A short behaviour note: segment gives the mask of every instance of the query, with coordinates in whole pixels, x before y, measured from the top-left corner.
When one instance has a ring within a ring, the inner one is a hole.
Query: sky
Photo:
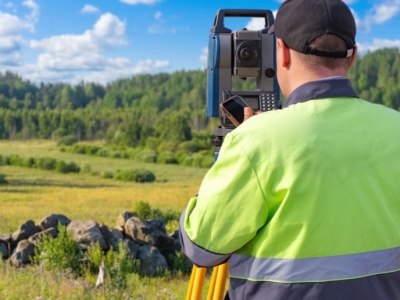
[[[110,83],[118,79],[131,77],[138,74],[154,74],[162,72],[175,72],[181,70],[198,70],[206,68],[209,35],[218,9],[257,9],[270,10],[275,14],[283,0],[255,0],[251,1],[225,0],[208,0],[202,1],[180,0],[0,0],[0,72],[12,71],[25,79],[35,83],[61,82],[75,84],[83,82]],[[385,47],[400,47],[400,0],[345,0],[353,13],[357,26],[356,40],[360,55]],[[225,26],[234,31],[245,28],[258,31],[263,25],[262,19],[225,17]]]

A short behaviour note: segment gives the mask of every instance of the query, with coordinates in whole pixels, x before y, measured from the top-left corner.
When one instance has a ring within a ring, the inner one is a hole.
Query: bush
[[[174,154],[172,152],[168,151],[164,152],[163,152],[158,156],[157,161],[157,163],[168,164],[178,164],[178,160],[176,159]]]
[[[79,274],[80,270],[81,262],[80,264],[81,253],[77,245],[74,241],[69,233],[67,233],[66,226],[60,225],[58,227],[58,235],[56,239],[50,236],[44,236],[39,242],[37,247],[35,251],[34,261],[43,265],[47,270],[54,271],[60,271],[70,269]]]
[[[31,168],[35,167],[35,159],[31,157],[29,158],[25,158],[22,163],[23,168],[24,167]]]
[[[180,217],[181,213],[181,212],[177,211],[169,210],[165,212],[159,209],[155,208],[151,208],[150,204],[146,202],[142,201],[140,201],[135,205],[135,210],[138,214],[141,219],[158,219],[162,220],[166,223],[173,221],[178,221]]]
[[[80,168],[80,172],[83,173],[87,173],[87,174],[91,173],[91,168],[90,164],[89,164],[85,162],[81,164]]]
[[[22,166],[23,164],[23,159],[18,155],[14,154],[9,157],[9,164],[15,166]]]
[[[100,175],[102,178],[107,179],[112,179],[114,177],[113,172],[109,171],[102,171]]]
[[[149,163],[155,163],[157,160],[157,152],[154,150],[145,149],[137,153],[135,158],[137,161]]]
[[[6,179],[6,175],[4,174],[0,174],[0,184],[8,184],[8,181]],[[1,257],[0,259],[1,261]]]
[[[57,172],[64,173],[78,173],[80,172],[80,168],[77,164],[73,162],[67,163],[63,161],[58,161],[57,160],[55,169]]]
[[[96,275],[103,261],[104,261],[106,269],[106,282],[110,283],[112,287],[117,288],[125,288],[127,280],[127,275],[135,270],[135,263],[132,259],[128,258],[127,253],[124,246],[121,241],[118,245],[118,249],[113,249],[116,251],[108,251],[105,255],[100,247],[98,243],[96,245],[89,247],[85,255],[86,264],[84,272],[88,275],[92,274]]]
[[[101,148],[102,147],[91,145],[86,145],[82,147],[86,148],[85,149],[85,154],[90,155],[96,155],[99,150],[100,152]]]
[[[114,175],[114,179],[119,180],[127,181],[142,182],[140,183],[147,182],[151,182],[155,181],[155,176],[151,171],[143,169],[130,169],[126,170],[117,170]]]
[[[109,151],[107,149],[103,148],[102,148],[98,150],[96,154],[97,156],[104,157],[108,157],[109,155]]]
[[[52,158],[36,158],[35,161],[35,167],[44,170],[52,170],[56,169],[56,165],[57,163],[56,159]]]
[[[74,144],[78,142],[78,140],[76,136],[74,135],[69,135],[59,138],[59,139],[57,143],[58,146],[69,146]]]
[[[148,219],[152,217],[152,211],[151,207],[149,203],[143,201],[139,201],[135,206],[135,212],[137,212],[140,218],[143,219]]]

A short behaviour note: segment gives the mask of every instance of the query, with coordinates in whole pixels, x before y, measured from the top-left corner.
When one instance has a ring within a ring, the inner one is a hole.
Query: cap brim
[[[273,24],[268,30],[268,34],[272,35],[273,34],[275,33],[274,26],[276,24]]]

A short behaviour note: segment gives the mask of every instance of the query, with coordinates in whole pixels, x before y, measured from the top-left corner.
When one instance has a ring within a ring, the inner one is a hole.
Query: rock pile
[[[125,211],[117,216],[117,223],[116,227],[111,229],[104,224],[100,224],[93,220],[83,221],[72,221],[64,215],[60,214],[51,214],[42,219],[37,226],[31,219],[24,223],[18,230],[11,234],[9,233],[0,234],[0,255],[5,259],[10,258],[11,263],[15,266],[19,267],[29,264],[41,237],[49,235],[57,239],[58,231],[58,224],[65,226],[80,249],[84,251],[89,247],[98,243],[103,251],[117,250],[121,241],[128,255],[131,259],[140,260],[140,272],[149,276],[154,276],[160,272],[168,271],[171,267],[171,263],[174,257],[180,249],[179,237],[177,230],[171,235],[167,234],[164,222],[157,219],[145,220],[141,220],[137,214]]]

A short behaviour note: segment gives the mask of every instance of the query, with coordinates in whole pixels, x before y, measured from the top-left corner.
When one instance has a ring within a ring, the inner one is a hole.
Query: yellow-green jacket
[[[285,108],[254,116],[226,136],[217,161],[204,178],[197,196],[192,198],[181,218],[181,241],[185,254],[198,266],[215,266],[230,259],[230,280],[229,294],[231,299],[341,299],[380,299],[400,299],[400,114],[393,110],[357,98],[347,79],[331,78],[320,82],[311,82],[299,88],[289,97]]]

